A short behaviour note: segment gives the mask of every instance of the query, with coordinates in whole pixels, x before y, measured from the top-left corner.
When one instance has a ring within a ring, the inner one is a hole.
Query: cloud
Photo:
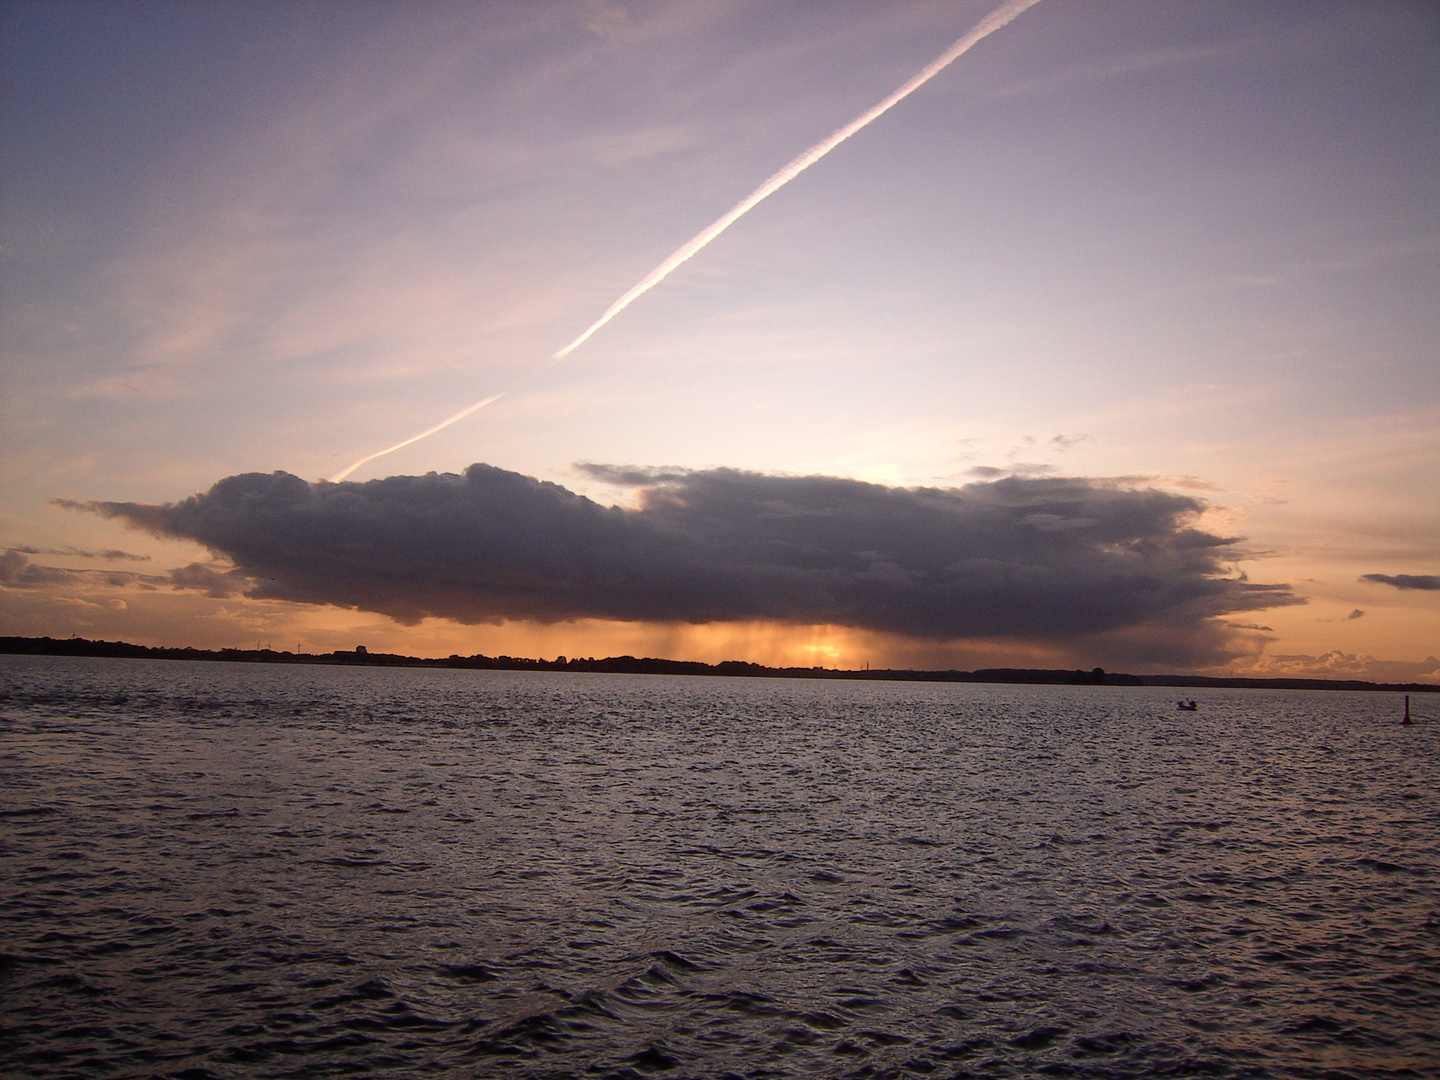
[[[197,563],[171,572],[167,575],[147,574],[130,571],[59,567],[36,564],[28,557],[32,554],[70,554],[83,557],[116,560],[147,561],[150,556],[138,556],[116,551],[88,552],[73,548],[41,549],[30,547],[14,547],[0,554],[0,587],[11,589],[43,589],[56,586],[125,588],[136,587],[151,589],[168,583],[178,589],[200,589],[212,596],[221,598],[240,594],[249,580],[236,570],[217,570]],[[71,509],[86,509],[89,505],[56,499],[59,504]]]
[[[585,26],[594,34],[606,39],[614,38],[625,26],[628,20],[625,9],[619,5],[602,0],[587,0],[588,15]]]
[[[1007,476],[1038,476],[1058,471],[1054,465],[1042,463],[1015,462],[1004,468],[982,465],[972,467],[967,470],[968,475],[981,479],[996,479]]]
[[[223,599],[243,594],[252,584],[247,575],[238,570],[220,570],[198,563],[192,563],[187,566],[170,571],[169,581],[178,589],[190,589],[202,591],[212,598]]]
[[[513,619],[555,622],[585,618],[692,624],[754,620],[853,627],[931,640],[990,638],[1062,642],[1111,633],[1168,641],[1171,653],[1216,656],[1227,633],[1211,617],[1302,602],[1285,585],[1256,585],[1222,576],[1237,542],[1192,527],[1204,504],[1194,498],[1094,479],[1009,477],[954,489],[890,487],[830,476],[775,476],[724,469],[698,471],[579,466],[594,478],[636,489],[636,508],[606,507],[553,484],[478,463],[461,475],[396,476],[362,483],[310,483],[287,473],[236,475],[174,505],[94,502],[84,507],[162,536],[197,540],[254,580],[249,596],[365,609],[411,624],[432,615],[472,624]]]
[[[1363,575],[1360,580],[1365,581],[1390,585],[1398,589],[1408,590],[1440,591],[1440,575],[1419,575],[1407,574],[1389,575],[1377,573]]]
[[[34,588],[74,582],[81,577],[82,572],[33,564],[24,549],[10,549],[0,556],[0,585],[9,588]]]
[[[1221,486],[1211,481],[1198,477],[1180,474],[1176,475],[1144,474],[1126,476],[1115,478],[1126,483],[1138,485],[1144,483],[1160,484],[1169,487],[1212,493],[1219,493],[1224,490]]]
[[[1017,80],[994,91],[991,96],[998,98],[1036,94],[1062,89],[1069,90],[1086,83],[1107,80],[1148,71],[1203,63],[1244,47],[1249,43],[1245,38],[1225,46],[1181,46],[1150,50],[1112,58],[1101,58],[1083,65],[1059,70],[1037,77]]]
[[[37,589],[62,585],[98,584],[116,587],[122,587],[136,583],[163,580],[150,575],[143,575],[128,571],[77,569],[48,566],[32,563],[25,548],[11,548],[0,555],[0,587],[12,589]]]
[[[29,555],[56,555],[113,561],[131,561],[142,562],[151,560],[151,556],[135,554],[115,549],[107,549],[90,551],[70,546],[55,548],[39,548],[31,546],[17,546],[8,550]]]
[[[1440,681],[1440,660],[1431,655],[1420,661],[1381,660],[1367,654],[1353,654],[1335,650],[1315,656],[1304,654],[1279,654],[1260,657],[1245,670],[1235,673],[1259,677],[1277,677],[1351,679],[1386,682]]]

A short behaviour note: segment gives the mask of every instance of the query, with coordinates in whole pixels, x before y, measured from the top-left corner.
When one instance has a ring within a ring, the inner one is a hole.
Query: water
[[[1440,699],[1416,698],[1417,726],[1400,728],[1395,695],[1198,690],[1199,713],[1176,712],[1174,690],[903,684],[373,669],[0,657],[0,952],[0,1075],[19,1077],[300,1077],[359,1074],[477,1077],[1440,1076]]]

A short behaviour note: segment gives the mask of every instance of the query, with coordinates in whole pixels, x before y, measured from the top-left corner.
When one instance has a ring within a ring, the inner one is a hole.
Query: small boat
[[[1183,711],[1188,711],[1193,712],[1198,710],[1198,706],[1196,701],[1192,699],[1187,702],[1183,700],[1177,702],[1177,709]]]

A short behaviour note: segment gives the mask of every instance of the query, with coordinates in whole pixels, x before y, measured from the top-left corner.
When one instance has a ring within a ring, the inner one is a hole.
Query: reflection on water
[[[357,1073],[477,1076],[1440,1076],[1439,702],[1419,698],[1416,727],[1400,728],[1390,695],[1198,690],[1199,712],[1177,713],[1172,690],[901,684],[297,667],[0,657],[0,919],[0,1074],[20,1076],[291,1077]]]

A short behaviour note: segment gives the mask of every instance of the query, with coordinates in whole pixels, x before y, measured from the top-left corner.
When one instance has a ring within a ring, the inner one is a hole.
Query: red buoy
[[[1407,693],[1404,700],[1404,715],[1401,722],[1402,726],[1407,725],[1412,725],[1412,721],[1410,717],[1409,706],[1409,696]]]

